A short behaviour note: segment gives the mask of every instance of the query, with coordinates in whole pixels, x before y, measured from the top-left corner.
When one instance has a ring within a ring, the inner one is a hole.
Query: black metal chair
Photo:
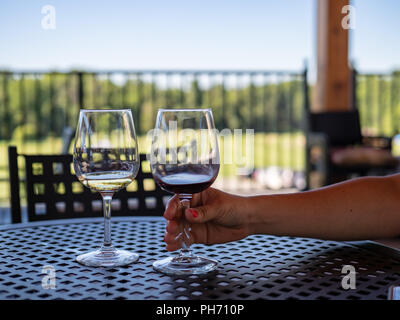
[[[394,162],[378,165],[372,165],[367,162],[354,165],[347,165],[337,164],[332,161],[333,152],[353,146],[357,146],[391,151],[392,137],[363,137],[361,131],[359,115],[358,111],[355,109],[350,111],[338,112],[333,112],[311,113],[308,109],[306,115],[306,169],[307,189],[310,189],[342,181],[354,176],[364,176],[369,174],[372,170],[384,174],[394,170],[396,166]],[[318,173],[320,178],[318,183],[311,182],[313,173]]]
[[[89,217],[98,217],[102,215],[102,204],[100,194],[85,187],[79,182],[73,171],[73,156],[68,154],[60,155],[28,155],[18,154],[16,146],[8,146],[10,184],[12,223],[21,222],[21,203],[18,158],[23,158],[25,162],[25,190],[27,201],[27,213],[29,221]],[[171,195],[159,187],[155,182],[149,169],[145,171],[147,159],[145,154],[140,154],[140,169],[134,182],[125,189],[121,190],[114,195],[112,203],[112,216],[162,216],[166,203]]]

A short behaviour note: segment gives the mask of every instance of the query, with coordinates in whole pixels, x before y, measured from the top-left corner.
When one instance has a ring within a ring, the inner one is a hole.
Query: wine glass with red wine
[[[193,195],[206,189],[215,181],[219,171],[219,157],[218,140],[211,109],[159,109],[153,135],[150,162],[153,176],[158,185],[164,190],[178,195],[181,204],[182,216],[180,223],[180,231],[177,237],[181,243],[181,249],[177,256],[155,261],[153,265],[154,269],[163,273],[171,275],[196,274],[204,274],[215,270],[218,263],[211,259],[195,255],[190,248],[190,236],[191,229],[189,224],[184,217],[184,210],[190,207],[190,201]]]

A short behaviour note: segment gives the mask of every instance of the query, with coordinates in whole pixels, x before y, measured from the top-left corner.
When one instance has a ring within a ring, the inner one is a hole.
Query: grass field
[[[303,170],[304,166],[304,150],[305,140],[303,134],[299,133],[286,134],[264,133],[256,133],[252,144],[250,139],[248,142],[254,147],[246,151],[246,140],[244,134],[242,140],[242,157],[245,163],[244,167],[265,168],[271,166],[277,166],[294,170]],[[9,145],[16,145],[19,153],[30,154],[58,154],[62,148],[62,140],[59,138],[47,138],[46,140],[40,141],[0,141],[0,205],[8,205],[9,201],[8,166],[8,154],[7,149]],[[220,149],[221,165],[220,176],[225,177],[231,177],[237,174],[238,165],[232,164],[224,164],[227,155],[232,155],[233,159],[236,153],[232,141],[226,138],[220,138]],[[139,149],[141,153],[148,153],[150,150],[150,141],[144,136],[139,138]],[[18,164],[21,169],[21,177],[23,177],[23,160]],[[24,193],[22,197],[24,200]]]

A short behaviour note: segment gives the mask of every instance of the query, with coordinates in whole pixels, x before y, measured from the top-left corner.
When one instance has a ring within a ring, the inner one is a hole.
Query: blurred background
[[[10,195],[9,186],[8,145],[16,146],[19,154],[49,154],[70,153],[78,115],[81,108],[132,108],[141,152],[150,150],[146,134],[154,125],[157,108],[212,107],[218,129],[254,129],[254,158],[246,165],[224,165],[215,185],[229,191],[243,194],[285,192],[310,189],[362,175],[382,175],[397,172],[399,149],[397,135],[400,128],[400,40],[398,35],[400,2],[393,0],[296,0],[200,1],[50,1],[19,1],[3,0],[0,4],[0,207],[0,220],[7,219]],[[20,164],[21,185],[24,183],[24,163]],[[22,189],[22,202],[27,200]]]

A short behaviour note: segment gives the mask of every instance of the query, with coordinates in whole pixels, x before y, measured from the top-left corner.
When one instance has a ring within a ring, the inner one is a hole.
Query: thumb
[[[202,206],[193,208],[189,208],[185,210],[185,217],[189,223],[203,223],[213,219],[217,217],[218,213],[217,214],[217,209],[215,206],[205,205],[206,206]]]

